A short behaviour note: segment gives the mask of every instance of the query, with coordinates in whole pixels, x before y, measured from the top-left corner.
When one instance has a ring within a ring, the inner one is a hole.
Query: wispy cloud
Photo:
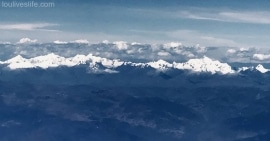
[[[50,27],[57,26],[57,24],[47,23],[16,23],[14,24],[0,24],[0,30],[16,30],[31,31],[59,31],[57,30],[50,29]]]
[[[206,34],[195,30],[177,30],[175,31],[170,31],[166,33],[168,37],[175,39],[184,43],[185,44],[189,45],[200,44],[204,46],[219,46],[240,47],[245,45],[236,42],[236,41],[229,39],[221,37],[216,37],[218,36]]]
[[[225,11],[219,10],[214,10],[208,9],[210,10],[191,10],[179,11],[179,16],[183,18],[195,19],[202,20],[207,20],[225,22],[233,22],[244,23],[263,24],[270,24],[270,12],[266,11],[250,11],[248,12],[244,11],[238,12],[240,11],[233,11],[223,10]]]
[[[270,11],[240,11],[228,9],[206,8],[190,7],[186,7],[178,10],[166,9],[161,10],[153,9],[130,9],[130,10],[146,17],[151,18],[155,17],[155,15],[159,15],[159,18],[166,19],[184,18],[189,19],[206,20],[213,21],[226,22],[243,23],[264,24],[270,24]]]

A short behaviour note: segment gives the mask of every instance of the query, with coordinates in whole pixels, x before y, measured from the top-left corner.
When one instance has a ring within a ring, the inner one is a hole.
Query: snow
[[[124,63],[118,60],[112,60],[106,59],[102,59],[101,62],[102,65],[108,68],[116,68],[122,65]]]
[[[0,64],[5,65],[12,70],[18,69],[35,68],[43,68],[41,69],[53,68],[61,66],[65,66],[70,67],[77,66],[82,64],[86,65],[88,64],[91,69],[99,71],[99,66],[100,64],[104,67],[102,71],[105,72],[109,72],[111,73],[116,71],[114,69],[124,65],[126,66],[137,67],[145,68],[143,67],[150,67],[155,69],[159,71],[166,71],[170,69],[188,70],[194,72],[199,72],[197,73],[205,72],[213,74],[228,74],[241,73],[241,71],[245,71],[249,69],[252,70],[253,67],[241,67],[236,71],[231,68],[231,66],[226,63],[221,63],[220,61],[214,60],[205,56],[199,59],[191,59],[186,62],[182,63],[178,63],[176,62],[170,63],[164,60],[153,61],[146,63],[140,63],[126,62],[116,59],[111,59],[95,56],[91,54],[85,55],[81,55],[79,54],[73,57],[66,58],[53,53],[48,54],[27,59],[19,55],[15,57],[5,61],[0,61]],[[270,70],[265,68],[260,63],[255,69],[262,73],[266,73]]]
[[[45,69],[51,67],[57,67],[63,65],[69,66],[69,64],[64,57],[59,56],[54,54],[55,53],[52,53],[44,56],[40,56],[30,59],[29,59],[32,64],[37,67],[39,67]]]
[[[245,71],[252,69],[252,67],[242,67],[238,69],[238,72]]]
[[[89,57],[84,55],[76,55],[76,56],[68,58],[68,59],[74,66],[82,64],[86,64],[86,63],[89,59]]]
[[[265,69],[263,65],[259,64],[255,69],[262,73],[265,73],[269,71],[268,69]]]
[[[71,67],[79,64],[80,63],[76,62],[76,59],[77,56],[74,57],[75,59],[72,60],[72,59],[59,56],[52,53],[47,55],[35,57],[34,58],[26,59],[19,55],[13,58],[6,61],[2,62],[4,64],[8,64],[8,67],[12,70],[16,69],[29,68],[39,68],[46,69],[52,67],[66,66]]]
[[[205,56],[201,59],[191,59],[185,63],[172,63],[174,64],[174,68],[181,69],[185,69],[190,70],[196,72],[209,72],[213,74],[217,73],[226,74],[230,74],[235,73],[227,63],[222,63],[218,61],[214,61],[209,58]]]
[[[7,63],[9,68],[12,70],[23,68],[34,68],[35,66],[28,60],[19,55],[15,57],[4,62],[2,62],[3,64]]]
[[[147,63],[148,66],[149,64],[149,66],[158,70],[164,71],[168,69],[168,68],[172,68],[173,65],[163,60],[157,60],[159,61],[151,62]]]

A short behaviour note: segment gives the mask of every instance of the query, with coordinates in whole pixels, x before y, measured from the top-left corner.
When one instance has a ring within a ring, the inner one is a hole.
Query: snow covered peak
[[[74,63],[74,65],[86,64],[90,57],[91,56],[93,55],[89,54],[88,56],[82,55],[77,55],[73,57],[67,59],[69,60],[69,61]]]
[[[257,71],[261,73],[265,73],[269,71],[270,71],[270,69],[263,68],[265,67],[261,64],[258,64],[256,67],[252,66],[248,67],[244,67],[238,68],[238,71],[236,72],[243,72],[248,70],[251,71]]]
[[[168,68],[172,68],[172,64],[169,63],[163,60],[159,60],[155,62],[150,62],[146,64],[153,68],[163,71],[167,70]]]
[[[205,56],[201,59],[191,59],[185,63],[174,63],[174,67],[178,69],[184,69],[191,70],[197,72],[209,72],[213,74],[218,73],[224,74],[228,74],[235,73],[235,71],[226,63],[222,63],[218,61],[214,61],[209,58]]]
[[[69,64],[71,63],[66,62],[66,58],[60,56],[53,53],[51,53],[49,54],[44,56],[40,56],[33,58],[27,60],[30,61],[35,67],[39,67],[45,69],[51,67],[57,67],[62,65],[71,66],[73,66]]]
[[[98,63],[102,64],[104,67],[109,68],[115,68],[121,66],[124,62],[117,60],[116,59],[112,60],[105,58],[94,56],[92,54],[86,55],[88,56],[82,55],[77,55],[73,57],[67,58],[57,55],[53,53],[51,53],[43,56],[38,56],[33,58],[27,59],[19,55],[13,58],[3,62],[0,64],[7,64],[10,69],[15,70],[13,69],[28,68],[39,68],[46,69],[51,67],[55,67],[64,66],[71,67],[76,66],[81,64],[85,64],[89,63],[90,67]]]
[[[27,60],[20,55],[18,55],[4,62],[10,63],[15,62],[19,62]]]
[[[209,72],[213,74],[217,73],[224,74],[231,74],[236,72],[226,63],[222,63],[218,61],[214,61],[209,58],[205,56],[203,58],[199,59],[191,59],[188,61],[184,63],[177,63],[175,62],[171,64],[163,60],[159,60],[155,62],[146,63],[149,65],[149,66],[158,70],[165,71],[170,68],[184,70],[188,70],[196,72]]]
[[[8,67],[12,70],[18,69],[21,68],[33,68],[35,67],[31,64],[33,63],[30,63],[28,59],[23,58],[21,55],[17,55],[17,56],[8,60],[4,62],[1,63],[4,64],[8,64]]]
[[[238,68],[237,72],[248,71],[246,70],[251,70],[255,67],[241,67],[239,68]]]
[[[60,58],[62,57],[53,53],[49,53],[49,54],[43,56],[35,57],[38,58],[49,59],[53,59]]]
[[[255,69],[262,73],[265,73],[269,71],[269,69],[265,69],[263,65],[259,64]]]

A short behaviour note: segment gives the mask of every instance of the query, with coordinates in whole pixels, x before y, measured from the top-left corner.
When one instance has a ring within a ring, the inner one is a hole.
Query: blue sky
[[[218,46],[223,47],[227,46],[234,47],[266,47],[270,46],[270,9],[270,2],[265,0],[256,1],[248,0],[175,0],[97,0],[99,1],[68,0],[62,1],[58,0],[46,1],[47,0],[40,1],[36,0],[35,2],[54,2],[56,7],[50,8],[8,8],[0,7],[0,14],[1,18],[0,25],[0,41],[8,41],[15,42],[24,37],[36,39],[40,42],[51,42],[55,40],[67,41],[79,39],[86,39],[92,42],[96,42],[104,40],[114,41],[121,40],[130,42],[157,43],[163,43],[175,41],[180,42],[186,45]]]

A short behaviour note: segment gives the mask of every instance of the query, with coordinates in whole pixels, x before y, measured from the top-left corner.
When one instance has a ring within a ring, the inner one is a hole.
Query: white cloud
[[[225,46],[238,46],[235,44],[238,44],[234,41],[229,39],[220,38],[211,36],[201,36],[200,38],[205,41],[214,44],[212,45]]]
[[[178,42],[172,42],[164,44],[164,48],[168,49],[173,48],[181,47],[182,45],[182,43]]]
[[[89,41],[85,39],[77,39],[79,40],[71,41],[71,43],[85,44],[89,44]]]
[[[198,9],[194,11],[188,10],[179,12],[179,16],[183,18],[195,19],[202,20],[208,20],[226,22],[232,22],[245,23],[264,24],[270,24],[270,12],[262,11],[250,11],[246,12],[240,11],[224,11],[213,9]]]
[[[108,44],[111,43],[107,40],[103,40],[102,43],[104,44]]]
[[[131,45],[143,45],[140,43],[136,42],[132,42]]]
[[[52,42],[55,44],[67,44],[68,42],[56,40],[57,41]]]
[[[20,41],[16,43],[21,44],[33,43],[36,43],[37,41],[37,39],[31,40],[33,39],[27,38],[23,38],[19,40]]]
[[[180,41],[184,44],[190,46],[194,46],[194,44],[198,44],[199,43],[204,46],[214,46],[239,47],[243,46],[243,45],[238,43],[233,40],[220,37],[216,37],[215,35],[211,35],[194,30],[178,30],[174,31],[170,31],[166,33],[168,37],[173,38]]]
[[[251,49],[247,48],[240,48],[239,50],[242,52],[247,52]]]
[[[21,23],[17,24],[17,23],[15,24],[0,24],[0,30],[19,30],[32,31],[36,30],[47,31],[58,31],[56,30],[52,30],[47,28],[50,27],[55,26],[58,24],[44,23]]]
[[[167,43],[163,45],[163,48],[168,51],[173,51],[174,53],[181,54],[183,53],[182,43],[178,42],[169,42],[171,43]]]
[[[12,43],[9,42],[4,42],[0,41],[0,45],[1,44],[7,45]]]
[[[71,43],[84,44],[89,44],[89,41],[85,39],[80,39],[73,41],[69,41],[69,42],[57,40],[52,43],[56,44],[66,44]]]
[[[29,38],[23,38],[12,46],[2,44],[2,46],[8,46],[8,48],[3,48],[2,53],[0,53],[0,58],[6,58],[6,56],[19,55],[23,55],[28,58],[42,55],[53,52],[60,55],[65,56],[73,56],[77,54],[81,54],[85,55],[88,53],[92,53],[92,54],[107,58],[118,58],[124,60],[134,59],[145,60],[156,60],[165,58],[169,61],[184,61],[188,59],[200,58],[205,55],[218,60],[224,59],[227,62],[240,62],[245,63],[270,62],[270,54],[268,48],[257,48],[245,47],[241,48],[233,47],[206,47],[197,45],[189,46],[185,44],[174,48],[169,48],[167,49],[163,46],[166,44],[144,44],[133,46],[132,43],[123,41],[117,42],[112,42],[108,44],[98,43],[82,44],[78,47],[76,43],[72,45],[71,41],[61,40],[57,40],[53,42],[56,44],[63,44],[60,46],[54,46],[54,48],[50,45],[37,42],[38,41],[31,37]],[[39,43],[34,46],[29,46],[27,45],[32,43]],[[19,48],[20,44],[26,44],[23,48]],[[112,43],[117,43],[118,47]],[[14,52],[11,54],[8,52]]]
[[[220,15],[220,16],[226,19],[228,19],[228,21],[237,22],[251,23],[266,24],[270,24],[270,12],[222,12],[218,14]]]
[[[228,48],[227,53],[233,54],[237,52],[235,49],[229,49]]]
[[[169,56],[171,54],[169,53],[164,51],[160,51],[159,53],[158,51],[158,56]]]
[[[204,11],[205,12],[201,11],[199,12],[195,11],[197,12],[185,11],[179,11],[179,16],[185,18],[193,19],[202,20],[210,20],[219,21],[219,19],[215,18],[216,17],[211,14],[213,13],[209,13]]]
[[[190,53],[185,55],[190,58],[194,58],[196,56],[194,54]]]
[[[127,42],[121,41],[116,41],[112,43],[120,50],[124,50],[128,49],[128,47]]]
[[[254,54],[253,57],[253,59],[261,61],[268,60],[270,59],[270,54],[267,55],[263,54]]]

